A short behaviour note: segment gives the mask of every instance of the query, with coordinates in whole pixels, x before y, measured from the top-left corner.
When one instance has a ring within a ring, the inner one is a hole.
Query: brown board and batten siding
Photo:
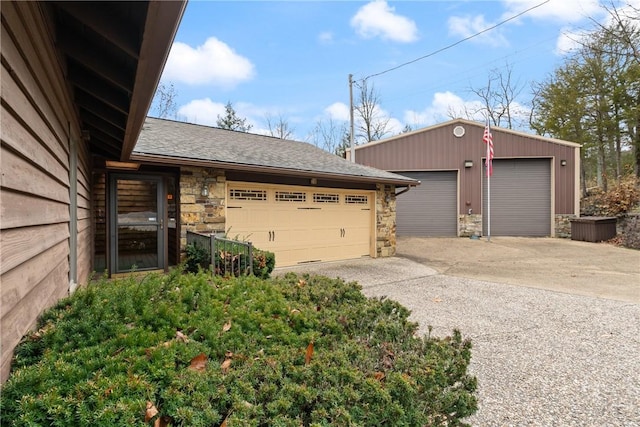
[[[455,120],[444,124],[404,134],[388,139],[359,146],[356,150],[356,162],[362,164],[393,172],[450,171],[459,171],[459,214],[467,214],[470,208],[474,212],[482,212],[482,176],[486,147],[482,140],[484,125],[464,120]],[[496,159],[537,158],[546,158],[552,161],[553,192],[554,210],[555,214],[578,214],[578,198],[579,144],[566,142],[499,128],[492,129]],[[464,126],[465,132],[462,137],[455,137],[452,130],[457,126]],[[464,160],[473,160],[473,166],[465,169]],[[561,166],[561,160],[566,160],[566,166]]]
[[[79,282],[85,282],[91,269],[90,184],[89,150],[80,138],[79,128],[50,35],[39,5],[34,2],[2,2],[2,18],[1,53],[2,59],[1,82],[1,179],[0,244],[2,249],[0,266],[1,294],[1,337],[2,344],[1,377],[3,382],[8,376],[13,349],[27,331],[34,326],[40,313],[69,292],[72,267],[70,260],[70,242],[77,229],[77,278]],[[70,195],[70,165],[77,150],[77,197]],[[77,201],[77,225],[71,224],[71,208]]]

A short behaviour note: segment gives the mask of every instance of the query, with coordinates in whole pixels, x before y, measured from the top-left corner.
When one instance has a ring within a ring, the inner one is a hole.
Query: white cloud
[[[324,111],[331,119],[343,121],[349,121],[350,117],[349,106],[343,103],[339,102],[335,102],[329,106],[324,109]]]
[[[583,40],[589,37],[589,32],[582,30],[574,30],[567,28],[561,29],[561,33],[556,42],[556,47],[554,51],[555,54],[561,56],[571,52],[576,49],[580,48],[583,44]]]
[[[231,88],[244,81],[250,80],[255,75],[254,65],[246,58],[236,53],[228,45],[214,37],[209,37],[204,44],[195,48],[181,42],[175,42],[172,47],[164,71],[163,79],[181,82],[193,85],[210,84],[222,87]]]
[[[177,114],[178,118],[187,122],[200,124],[210,126],[217,126],[217,122],[218,116],[224,116],[226,113],[225,109],[226,103],[215,102],[208,98],[193,100],[179,108]],[[252,125],[251,133],[258,133],[254,130],[257,129],[256,124],[260,121],[255,118],[264,116],[266,110],[252,105],[253,104],[239,102],[232,104],[237,116],[246,119],[248,124]]]
[[[431,125],[445,121],[450,120],[452,115],[467,118],[473,120],[484,120],[484,116],[481,111],[483,107],[481,101],[466,101],[459,96],[451,92],[447,91],[445,92],[439,92],[435,93],[431,103],[428,107],[421,111],[407,110],[404,115],[405,122],[411,126],[422,127]]]
[[[435,93],[430,105],[421,111],[409,110],[405,111],[404,118],[405,122],[410,125],[417,128],[428,126],[447,121],[452,119],[452,117],[482,122],[486,121],[486,110],[483,103],[478,100],[466,100],[454,93],[448,91]],[[529,112],[529,108],[517,102],[513,102],[510,107],[514,128],[525,128],[528,122]]]
[[[602,15],[603,10],[600,6],[600,0],[552,0],[547,3],[526,13],[524,16],[535,19],[548,20],[552,20],[564,23],[573,23],[589,17],[595,18]],[[505,8],[504,18],[511,17],[540,3],[540,0],[503,0]]]
[[[224,115],[225,111],[225,104],[214,102],[209,98],[193,100],[179,108],[177,113],[179,118],[184,118],[187,122],[212,126],[216,126],[217,116],[220,115]]]
[[[494,24],[486,21],[483,15],[478,15],[473,17],[469,16],[462,17],[458,16],[453,16],[448,19],[448,23],[449,35],[454,36],[458,36],[462,38],[466,38],[485,30],[494,25]],[[485,44],[496,47],[509,45],[508,41],[502,34],[498,28],[496,28],[473,38],[472,41]]]
[[[383,39],[388,40],[405,43],[412,42],[418,39],[418,32],[417,27],[414,21],[401,15],[395,14],[395,8],[389,6],[385,0],[375,0],[361,7],[351,20],[351,25],[362,38],[370,38],[379,37]]]
[[[321,32],[318,36],[318,41],[322,44],[329,44],[333,42],[334,38],[334,37],[333,33],[329,31]]]

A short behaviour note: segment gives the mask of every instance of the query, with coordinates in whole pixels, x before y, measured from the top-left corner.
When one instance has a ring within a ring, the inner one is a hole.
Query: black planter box
[[[571,239],[574,240],[592,242],[596,242],[608,240],[616,236],[616,229],[617,217],[582,217],[580,218],[571,219]]]

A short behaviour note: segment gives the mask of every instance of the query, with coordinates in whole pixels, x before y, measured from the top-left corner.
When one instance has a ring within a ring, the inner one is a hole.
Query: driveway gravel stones
[[[640,304],[627,301],[629,292],[621,300],[598,298],[584,290],[578,294],[448,275],[409,259],[398,258],[370,259],[312,265],[277,270],[276,275],[288,271],[311,272],[358,282],[367,296],[376,297],[384,296],[398,301],[412,311],[411,319],[419,324],[420,332],[439,336],[449,335],[453,329],[459,329],[473,344],[470,372],[478,377],[478,412],[465,421],[478,426],[640,426]],[[640,279],[640,266],[637,277],[630,273],[632,280]]]

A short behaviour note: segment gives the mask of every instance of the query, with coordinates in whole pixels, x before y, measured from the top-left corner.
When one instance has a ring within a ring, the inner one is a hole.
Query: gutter
[[[408,179],[398,179],[379,177],[373,177],[358,175],[350,175],[317,171],[279,168],[271,166],[266,166],[221,162],[209,160],[204,160],[174,157],[150,154],[134,153],[131,155],[130,160],[143,163],[154,164],[169,166],[192,166],[213,168],[217,168],[227,170],[263,173],[277,175],[299,176],[312,178],[333,179],[354,182],[377,183],[390,184],[409,187],[418,185],[419,181]]]

